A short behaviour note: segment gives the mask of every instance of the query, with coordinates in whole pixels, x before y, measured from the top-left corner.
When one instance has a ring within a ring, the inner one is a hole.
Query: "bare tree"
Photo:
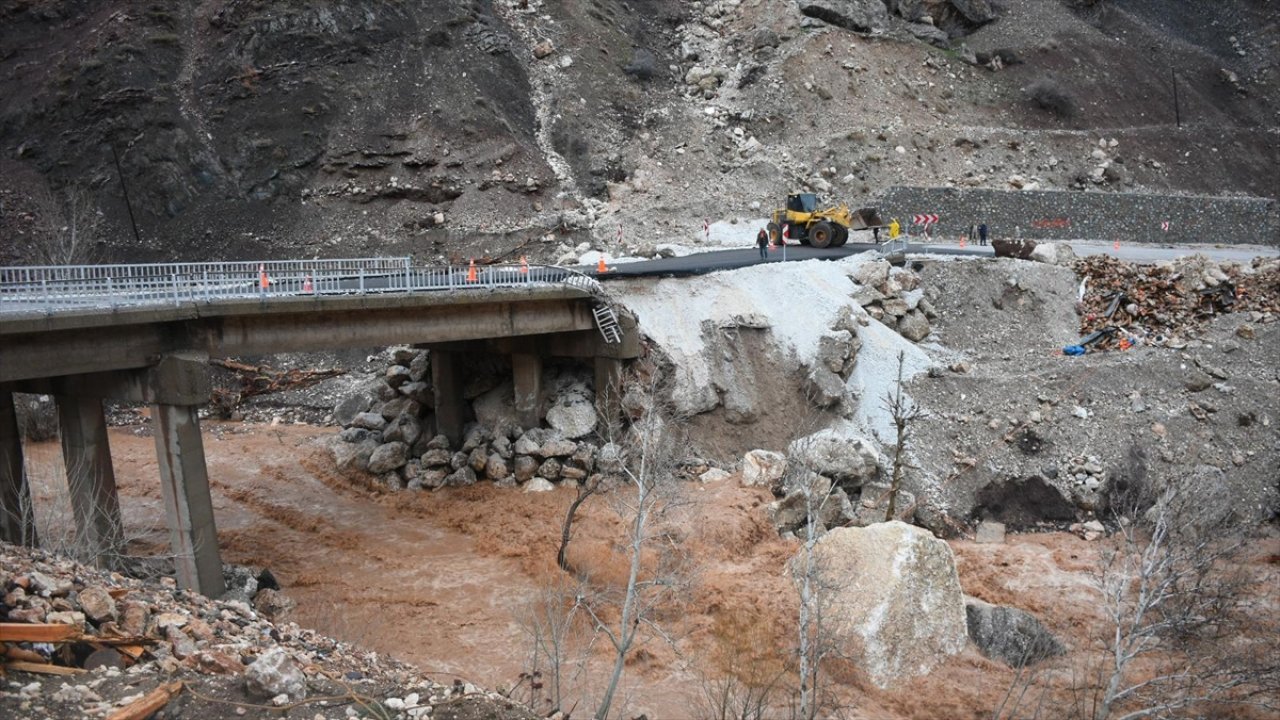
[[[69,187],[57,195],[47,188],[41,187],[35,191],[33,199],[38,214],[37,223],[28,252],[28,261],[43,265],[67,265],[86,264],[92,259],[99,236],[102,220],[102,216],[89,193],[78,187]]]
[[[928,415],[925,411],[903,392],[903,375],[905,359],[905,353],[900,350],[897,360],[897,375],[894,389],[885,393],[882,405],[890,412],[896,431],[896,439],[892,470],[892,476],[885,518],[886,523],[895,517],[897,497],[901,488],[904,471],[908,465],[905,455],[907,445],[914,423]]]
[[[1277,709],[1276,693],[1280,688],[1280,647],[1272,618],[1270,632],[1257,626],[1269,616],[1251,605],[1252,593],[1242,592],[1247,580],[1237,569],[1245,539],[1223,496],[1175,485],[1160,493],[1153,502],[1133,502],[1130,514],[1117,513],[1118,546],[1104,554],[1094,578],[1108,622],[1104,658],[1079,697],[1081,714],[1096,720],[1166,717],[1198,708],[1219,705],[1255,705]]]
[[[648,409],[627,431],[624,457],[617,467],[622,485],[608,496],[628,526],[622,551],[628,562],[625,584],[618,589],[619,596],[610,600],[617,619],[602,611],[597,600],[607,599],[607,593],[583,604],[598,631],[604,635],[613,648],[613,665],[595,713],[596,720],[607,718],[615,701],[627,660],[643,630],[669,640],[670,636],[655,620],[660,608],[679,597],[681,588],[688,578],[687,557],[668,534],[667,522],[683,503],[679,492],[676,463],[678,443],[671,424],[663,416],[656,401],[651,401]],[[607,435],[615,436],[620,425],[606,418]],[[656,395],[657,373],[650,377],[649,398]]]
[[[793,670],[776,646],[774,628],[760,622],[749,613],[739,610],[717,614],[712,629],[712,643],[701,659],[704,670],[701,675],[702,707],[699,716],[711,720],[765,720],[775,708],[776,695],[780,694],[787,676]]]

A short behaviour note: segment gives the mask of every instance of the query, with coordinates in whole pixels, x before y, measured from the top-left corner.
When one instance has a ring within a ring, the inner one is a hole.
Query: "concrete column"
[[[518,420],[524,429],[536,428],[540,426],[542,418],[540,402],[542,386],[542,358],[536,354],[516,353],[511,356],[513,370],[514,402]]]
[[[123,527],[112,465],[104,411],[101,399],[62,395],[57,398],[62,448],[73,512],[77,526],[77,547],[96,556],[99,565],[109,566],[123,549]]]
[[[432,373],[437,432],[446,436],[454,448],[460,446],[465,420],[465,407],[459,353],[433,349],[430,352],[430,362]]]
[[[18,424],[12,393],[0,389],[0,540],[18,545],[37,546],[37,541],[34,518],[34,508],[26,480],[20,430]]]
[[[622,360],[611,357],[596,356],[594,360],[594,381],[597,406],[612,419],[617,417],[620,411],[620,386],[622,375]]]
[[[179,586],[213,597],[221,595],[225,589],[216,533],[216,529],[196,406],[153,404],[151,408],[163,499]]]

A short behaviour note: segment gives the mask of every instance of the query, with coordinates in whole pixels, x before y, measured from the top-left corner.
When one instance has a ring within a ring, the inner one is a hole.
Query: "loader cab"
[[[787,202],[787,210],[793,212],[813,213],[817,210],[818,204],[818,198],[816,194],[810,193],[802,193],[788,195]]]

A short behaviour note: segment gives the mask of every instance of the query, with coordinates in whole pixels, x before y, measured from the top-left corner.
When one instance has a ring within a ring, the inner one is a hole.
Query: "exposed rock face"
[[[839,376],[825,367],[818,367],[811,370],[806,380],[805,389],[810,402],[819,408],[829,408],[838,404],[845,396],[845,385]]]
[[[787,450],[789,458],[814,472],[832,479],[839,485],[848,488],[855,488],[876,477],[879,471],[880,454],[870,442],[858,436],[842,435],[830,428],[793,441]]]
[[[288,696],[290,700],[296,701],[305,698],[307,690],[305,677],[286,651],[278,646],[266,651],[245,669],[246,688],[252,694],[260,697],[271,698],[283,694]]]
[[[929,673],[944,657],[960,652],[968,639],[964,604],[953,556],[948,545],[922,529],[896,521],[863,528],[837,528],[827,533],[815,545],[815,556],[824,582],[830,583],[832,604],[827,611],[840,652],[849,653],[877,686],[886,689],[910,678]],[[799,572],[803,565],[800,556],[792,560],[792,572]]]
[[[969,636],[985,656],[1002,661],[1012,667],[1022,667],[1065,652],[1064,646],[1033,615],[1015,608],[990,604],[972,597],[965,599],[966,620]]]

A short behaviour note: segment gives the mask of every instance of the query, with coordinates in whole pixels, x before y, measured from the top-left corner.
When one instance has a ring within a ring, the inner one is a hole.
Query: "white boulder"
[[[828,602],[824,606],[829,630],[841,653],[854,659],[878,688],[889,688],[911,678],[927,674],[945,658],[960,652],[968,641],[964,600],[950,546],[924,529],[895,521],[862,528],[835,528],[819,539],[814,548],[819,585]],[[803,556],[797,555],[792,562],[793,576],[798,585],[803,578]]]

